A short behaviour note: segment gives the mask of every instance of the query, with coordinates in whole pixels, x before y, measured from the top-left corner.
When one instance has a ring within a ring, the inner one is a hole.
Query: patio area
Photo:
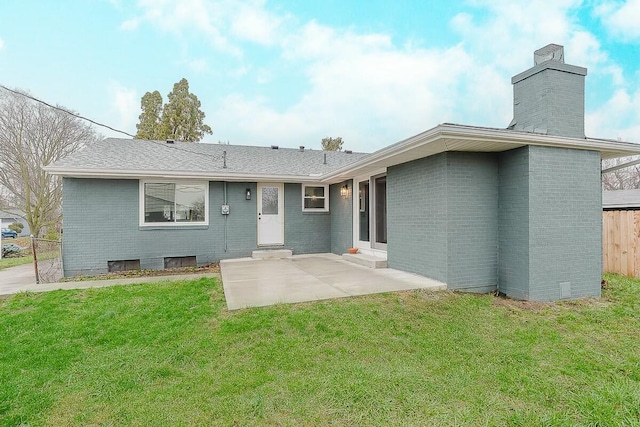
[[[297,255],[286,258],[276,258],[258,259],[248,258],[225,260],[220,262],[221,273],[228,310],[274,305],[284,303],[294,303],[414,289],[446,290],[445,284],[417,275],[389,268],[373,269],[351,263],[334,254],[316,254],[312,255]]]

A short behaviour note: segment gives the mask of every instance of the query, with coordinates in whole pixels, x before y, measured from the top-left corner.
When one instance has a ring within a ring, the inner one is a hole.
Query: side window
[[[143,182],[141,186],[141,200],[143,204],[141,208],[142,216],[140,225],[166,225],[189,224],[206,224],[208,216],[207,210],[208,206],[208,183],[198,182]]]
[[[329,190],[328,185],[302,185],[302,208],[303,212],[329,212]]]

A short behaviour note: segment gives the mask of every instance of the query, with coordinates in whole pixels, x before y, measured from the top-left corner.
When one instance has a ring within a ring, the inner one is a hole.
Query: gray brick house
[[[296,253],[344,253],[348,247],[357,246],[362,252],[386,258],[390,267],[423,275],[444,282],[449,289],[479,292],[498,290],[513,298],[545,301],[599,295],[602,268],[601,207],[601,159],[640,153],[639,145],[584,137],[584,68],[564,64],[562,46],[550,45],[534,53],[534,67],[514,77],[514,119],[506,129],[443,124],[370,154],[295,149],[116,139],[106,139],[47,167],[49,172],[64,177],[64,271],[67,276],[102,273],[125,266],[158,269],[186,262],[202,264],[228,258],[249,256],[256,248],[287,248]]]

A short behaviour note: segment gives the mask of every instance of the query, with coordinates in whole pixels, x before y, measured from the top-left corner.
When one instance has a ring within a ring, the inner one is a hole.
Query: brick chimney
[[[587,68],[564,64],[564,49],[562,45],[550,44],[534,52],[534,66],[512,78],[512,82],[514,89],[514,117],[508,128],[513,130],[526,131],[550,135],[580,138],[585,138],[584,128],[585,80]]]

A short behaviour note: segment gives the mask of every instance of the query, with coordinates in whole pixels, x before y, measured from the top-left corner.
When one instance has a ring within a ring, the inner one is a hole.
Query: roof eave
[[[46,167],[45,169],[49,174],[70,178],[124,179],[148,179],[152,178],[171,179],[193,179],[215,181],[242,182],[266,182],[270,181],[279,182],[319,182],[321,174],[297,175],[257,174],[226,172],[225,173],[213,172],[145,170],[146,171],[134,170],[90,169],[55,167]]]
[[[366,171],[401,163],[448,151],[462,151],[458,148],[461,141],[468,141],[464,151],[473,151],[474,142],[478,145],[489,143],[496,143],[504,146],[487,151],[497,152],[504,151],[528,145],[590,150],[600,152],[603,158],[611,158],[640,155],[640,144],[588,138],[582,139],[563,137],[509,130],[471,127],[447,124],[442,124],[422,133],[377,151],[363,159],[324,175],[321,181],[332,183],[360,175]],[[394,159],[403,161],[394,162]]]

